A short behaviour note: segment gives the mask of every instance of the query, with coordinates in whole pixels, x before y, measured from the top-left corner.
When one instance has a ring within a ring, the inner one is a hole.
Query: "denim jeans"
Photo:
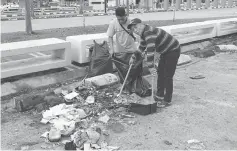
[[[167,102],[171,102],[172,98],[173,90],[173,77],[175,73],[176,68],[180,54],[181,51],[179,46],[179,48],[175,50],[161,55],[160,58],[159,64],[157,70],[158,75],[157,84],[157,95],[161,97],[164,97],[164,101]]]

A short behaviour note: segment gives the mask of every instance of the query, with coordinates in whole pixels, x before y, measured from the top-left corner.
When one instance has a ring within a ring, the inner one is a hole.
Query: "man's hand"
[[[157,69],[155,68],[151,68],[150,71],[152,76],[156,76],[157,74]]]
[[[135,55],[132,55],[129,61],[129,65],[133,64],[133,66],[136,59]]]
[[[143,52],[142,53],[142,58],[145,59],[147,54],[147,52],[145,51]]]

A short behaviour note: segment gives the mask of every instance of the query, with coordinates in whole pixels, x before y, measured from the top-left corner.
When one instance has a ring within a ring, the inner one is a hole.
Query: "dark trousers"
[[[157,85],[157,95],[161,97],[164,97],[164,101],[169,102],[171,102],[172,98],[173,90],[173,77],[175,73],[176,68],[180,54],[180,48],[177,48],[179,49],[161,55],[160,58],[159,64],[157,70],[158,74]]]

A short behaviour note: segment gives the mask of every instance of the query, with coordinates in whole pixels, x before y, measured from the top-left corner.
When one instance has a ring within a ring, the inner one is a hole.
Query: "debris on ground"
[[[95,102],[95,100],[94,96],[88,96],[86,100],[85,101],[89,104],[91,104]]]
[[[71,92],[73,93],[70,93],[64,96],[65,99],[70,100],[74,98],[79,95],[79,94],[75,92]]]
[[[107,115],[105,115],[101,117],[97,120],[102,122],[104,123],[107,123],[109,121],[110,117]]]
[[[85,81],[86,85],[90,85],[95,87],[97,88],[101,88],[113,85],[119,82],[119,78],[115,75],[110,73],[106,73],[108,74],[105,74],[89,78],[85,79]]]
[[[68,150],[76,150],[76,145],[72,140],[71,142],[67,142],[65,145],[65,148],[63,149]]]
[[[202,79],[206,78],[202,75],[198,75],[194,76],[190,76],[191,79]]]
[[[192,61],[191,57],[187,55],[181,54],[178,60],[178,65],[177,63],[178,66],[181,65],[187,64],[191,62]]]
[[[55,128],[51,128],[50,132],[49,130],[48,140],[51,142],[58,142],[61,138],[61,132]]]
[[[187,141],[188,145],[188,148],[194,150],[204,150],[205,148],[205,144],[204,146],[203,142],[200,141],[195,139],[191,139],[193,140],[189,140]]]
[[[42,113],[43,118],[40,122],[46,124],[51,123],[51,130],[40,136],[47,139],[51,142],[58,142],[64,145],[65,150],[85,149],[87,148],[91,150],[115,150],[120,147],[115,147],[109,146],[107,140],[109,136],[109,129],[116,133],[121,133],[125,131],[125,125],[132,125],[137,124],[135,120],[131,119],[136,117],[132,113],[128,113],[128,108],[130,103],[143,102],[143,98],[134,93],[130,95],[127,93],[122,94],[116,101],[116,97],[119,92],[119,85],[115,82],[118,82],[118,79],[114,78],[112,73],[108,81],[104,80],[104,81],[96,79],[97,80],[85,80],[92,84],[81,84],[80,87],[73,87],[73,92],[67,91],[69,90],[59,89],[54,93],[60,98],[65,99],[63,103],[50,107]],[[55,99],[56,98],[51,96],[46,99],[50,100],[51,98]],[[71,103],[67,104],[69,100]],[[106,85],[106,87],[102,86]]]
[[[45,133],[40,136],[43,138],[48,138],[49,132],[45,132]]]
[[[162,141],[167,145],[172,145],[172,143],[170,141],[166,140]]]

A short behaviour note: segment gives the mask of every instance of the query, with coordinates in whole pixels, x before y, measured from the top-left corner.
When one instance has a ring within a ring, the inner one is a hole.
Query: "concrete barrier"
[[[218,38],[220,36],[222,36],[230,34],[237,33],[237,18],[231,18],[229,19],[216,20],[212,21],[206,21],[204,22],[211,23],[215,23],[216,25],[217,30],[216,28],[216,30]]]
[[[179,40],[180,44],[182,44],[205,39],[212,38],[216,36],[216,23],[214,22],[197,22],[195,23],[184,24],[168,26],[157,27],[166,31],[171,34]]]
[[[103,41],[107,41],[108,39],[108,35],[107,37],[106,33],[103,33],[99,34],[92,34],[86,35],[70,36],[66,38],[66,41],[69,41],[71,44],[71,55],[72,61],[74,61],[80,63],[80,64],[89,62],[89,48],[94,44],[93,40],[94,40],[98,43],[102,43]]]
[[[15,42],[11,43],[1,44],[1,59],[8,58],[12,58],[6,62],[2,62],[1,65],[1,78],[4,78],[19,75],[46,70],[63,67],[68,65],[71,63],[70,56],[70,43],[66,41],[55,38],[50,38],[48,39],[35,40],[27,41]],[[28,54],[32,54],[33,57],[27,58],[21,56],[26,56]],[[39,56],[38,55],[34,55],[34,53],[39,53],[43,54]],[[14,59],[15,58],[19,59],[18,60]],[[18,58],[23,58],[25,59],[20,59]]]

